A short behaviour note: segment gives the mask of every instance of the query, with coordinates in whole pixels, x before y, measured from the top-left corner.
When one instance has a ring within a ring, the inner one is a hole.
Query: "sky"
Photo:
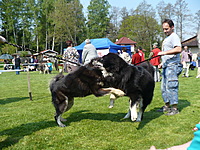
[[[111,6],[115,6],[120,8],[125,7],[129,10],[132,9],[136,9],[137,6],[142,2],[144,1],[142,0],[108,0],[108,1]],[[185,1],[188,5],[188,9],[192,11],[190,12],[194,14],[199,10],[200,10],[200,0],[185,0]],[[87,7],[90,3],[90,0],[80,0],[80,3],[83,5],[85,13],[87,11]],[[152,5],[152,7],[156,8],[156,5],[161,1],[163,0],[146,0],[147,3]],[[176,3],[176,0],[164,0],[165,3],[169,3],[174,4]]]
[[[115,6],[121,8],[126,7],[128,11],[131,9],[136,9],[139,4],[143,2],[143,0],[108,0],[108,1],[111,6]],[[189,13],[195,15],[195,13],[197,13],[200,9],[200,0],[185,0],[185,1],[188,5],[188,9],[190,10]],[[87,7],[90,3],[91,0],[80,0],[80,2],[83,6],[83,9],[84,13],[87,12]],[[156,9],[157,4],[162,1],[162,0],[146,0],[147,4],[151,4],[152,7]],[[195,35],[196,34],[193,30],[192,28],[191,31],[188,31],[192,34],[188,35],[184,35],[184,39],[187,39]],[[164,1],[167,5],[167,3],[171,3],[173,5],[175,4],[177,0],[163,0]]]

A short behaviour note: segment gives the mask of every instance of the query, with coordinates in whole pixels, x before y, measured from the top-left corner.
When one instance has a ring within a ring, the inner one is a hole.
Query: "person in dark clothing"
[[[21,60],[18,54],[17,57],[15,59],[15,69],[18,69],[16,70],[20,69]],[[16,75],[19,75],[21,73],[18,71],[16,71]]]

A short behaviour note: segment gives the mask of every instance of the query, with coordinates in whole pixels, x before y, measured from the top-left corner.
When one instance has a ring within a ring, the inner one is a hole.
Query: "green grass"
[[[155,145],[158,148],[166,148],[175,145],[182,144],[192,139],[193,135],[193,131],[191,129],[199,122],[200,98],[199,89],[200,79],[195,79],[196,71],[190,71],[191,78],[183,78],[180,76],[180,81],[179,104],[180,114],[173,116],[166,116],[161,113],[154,111],[164,105],[161,96],[160,87],[160,83],[156,83],[156,86],[153,101],[147,108],[145,112],[143,121],[139,123],[132,122],[128,119],[124,120],[122,119],[125,115],[128,109],[128,97],[123,97],[117,100],[113,109],[108,109],[109,100],[109,96],[97,98],[92,95],[84,98],[75,98],[75,105],[67,112],[62,116],[68,120],[66,123],[67,127],[63,128],[57,127],[57,126],[54,120],[54,108],[51,102],[50,93],[48,87],[50,81],[56,74],[55,70],[52,74],[43,75],[36,72],[30,72],[32,97],[33,95],[33,101],[30,101],[28,96],[27,79],[27,73],[22,71],[20,75],[15,75],[15,72],[0,74],[0,149],[25,150],[39,150],[37,149],[54,150],[66,149],[73,150],[147,150],[151,145]]]

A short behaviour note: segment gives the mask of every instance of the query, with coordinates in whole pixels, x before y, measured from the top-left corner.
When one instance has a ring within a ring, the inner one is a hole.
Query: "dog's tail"
[[[64,78],[64,75],[61,73],[63,72],[60,73],[54,77],[51,81],[49,85],[50,89],[50,91],[52,91],[54,86],[55,85],[57,81],[62,80],[60,79]]]

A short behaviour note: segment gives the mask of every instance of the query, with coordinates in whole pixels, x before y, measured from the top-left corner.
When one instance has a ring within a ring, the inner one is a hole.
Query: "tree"
[[[149,51],[152,49],[152,43],[159,40],[160,34],[161,33],[160,26],[155,18],[157,18],[155,16],[156,12],[154,10],[151,5],[147,4],[146,1],[141,2],[136,9],[132,11],[132,15],[128,17],[124,20],[123,19],[122,24],[120,28],[119,38],[123,36],[128,36],[128,37],[137,41],[138,46],[142,46],[144,48]]]
[[[188,26],[192,27],[190,26],[192,19],[191,17],[193,16],[190,14],[189,15],[189,10],[187,6],[188,4],[184,1],[186,0],[177,0],[174,7],[175,7],[175,15],[176,27],[175,25],[176,33],[180,36],[181,42],[183,39],[183,33],[186,32],[184,33],[188,34],[186,30],[184,29],[186,28],[190,27]]]
[[[157,8],[157,12],[159,16],[160,24],[162,24],[162,22],[166,19],[171,19],[173,20],[175,14],[174,13],[174,6],[170,3],[166,4],[163,0],[159,2],[156,7]],[[165,36],[165,35],[162,31],[161,36],[163,40]],[[162,30],[162,26],[160,26],[161,31]]]
[[[108,30],[109,35],[108,33],[107,36],[107,37],[112,40],[115,40],[117,37],[119,30],[121,22],[120,17],[120,8],[118,7],[114,7],[116,6],[112,7],[110,12],[110,16],[109,19],[110,17],[110,22]]]
[[[109,26],[109,11],[110,5],[107,0],[91,0],[90,3],[90,5],[88,7],[88,22],[87,20],[88,33],[87,37],[90,38],[97,38],[106,37],[107,33],[107,30]]]
[[[80,4],[79,0],[68,1],[64,0],[57,0],[54,5],[54,10],[50,15],[50,17],[52,21],[51,23],[54,27],[54,29],[52,33],[52,37],[54,37],[56,43],[61,43],[61,46],[60,51],[62,51],[63,47],[62,48],[62,43],[68,39],[68,40],[72,40],[75,44],[83,39],[79,36],[81,35],[85,35],[81,33],[83,33],[85,24],[84,25],[85,20],[82,10],[83,6]]]
[[[159,2],[156,7],[157,8],[157,12],[160,18],[161,24],[163,20],[166,19],[172,19],[173,21],[174,13],[173,9],[174,11],[174,6],[170,3],[166,4],[163,0]]]
[[[200,11],[199,9],[197,13],[196,13],[194,18],[197,23],[196,22],[197,26],[196,24],[197,28],[197,32],[198,31],[200,30]]]

